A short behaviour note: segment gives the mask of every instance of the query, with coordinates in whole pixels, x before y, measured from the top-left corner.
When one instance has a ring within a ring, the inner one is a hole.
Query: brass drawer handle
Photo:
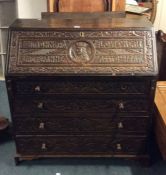
[[[119,109],[124,109],[124,104],[125,103],[121,102],[119,104]]]
[[[41,149],[44,150],[48,149],[47,148],[45,143],[42,143]]]
[[[43,102],[39,102],[37,105],[38,109],[43,109],[44,105]]]
[[[127,90],[128,86],[127,88],[127,85],[121,85],[121,90]]]
[[[119,122],[118,124],[118,128],[121,129],[124,127],[122,122]]]
[[[117,150],[122,150],[122,148],[121,144],[117,144],[116,147]]]
[[[41,122],[39,125],[39,129],[44,129],[45,127],[45,123]]]
[[[40,86],[37,86],[34,88],[35,92],[40,92],[41,89]]]

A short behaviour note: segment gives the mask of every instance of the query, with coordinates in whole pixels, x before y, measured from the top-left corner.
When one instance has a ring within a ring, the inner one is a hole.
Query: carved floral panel
[[[73,74],[78,73],[83,74],[87,73],[120,74],[152,73],[156,72],[154,57],[153,51],[154,47],[153,43],[152,32],[150,31],[80,31],[12,31],[11,36],[8,73],[47,73],[64,74],[69,73]]]

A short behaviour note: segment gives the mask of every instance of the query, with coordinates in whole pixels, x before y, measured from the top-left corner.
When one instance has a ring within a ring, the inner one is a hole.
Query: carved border
[[[42,39],[43,38],[50,37],[54,37],[58,39],[81,39],[82,35],[79,35],[83,32],[76,31],[13,31],[11,37],[9,60],[8,74],[9,73],[42,73],[40,74],[49,73],[65,74],[67,73],[76,74],[76,73],[80,74],[84,74],[88,73],[92,74],[94,73],[113,74],[111,75],[120,74],[133,74],[140,73],[138,74],[145,73],[154,73],[155,71],[153,49],[152,32],[150,31],[132,31],[134,30],[129,31],[125,30],[127,31],[86,31],[82,33],[84,33],[84,41],[87,37],[88,39],[93,38],[103,39],[114,38],[120,38],[124,39],[129,38],[129,37],[134,39],[136,37],[145,39],[144,40],[145,48],[145,52],[144,54],[146,58],[145,60],[146,60],[144,64],[127,64],[103,65],[105,66],[99,65],[94,65],[89,66],[85,64],[86,65],[76,65],[63,67],[65,66],[59,66],[55,65],[51,66],[34,66],[21,65],[21,67],[18,63],[18,59],[19,39],[26,37],[34,38],[37,37]]]

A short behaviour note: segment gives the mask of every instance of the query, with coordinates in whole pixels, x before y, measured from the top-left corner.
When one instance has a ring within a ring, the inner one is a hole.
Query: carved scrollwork
[[[87,112],[97,112],[95,111],[102,112],[109,112],[113,113],[120,112],[147,112],[148,110],[148,105],[146,101],[147,100],[142,99],[136,100],[137,99],[131,100],[117,100],[101,99],[97,100],[91,99],[93,100],[82,99],[78,100],[78,99],[69,100],[71,99],[48,100],[44,99],[36,100],[38,99],[29,100],[27,99],[26,101],[21,99],[17,99],[13,106],[14,110],[14,113],[18,114],[19,113],[28,113],[26,114],[39,112],[42,113],[53,113],[51,112],[63,113],[64,111],[67,113],[73,113],[73,111],[81,113],[86,111]],[[123,103],[124,107],[123,109],[118,109],[120,103]],[[41,103],[43,107],[39,109],[38,106]]]
[[[82,74],[88,73],[109,74],[134,74],[155,73],[156,69],[156,65],[154,65],[154,59],[156,59],[153,53],[152,31],[84,31],[84,42],[80,36],[80,32],[72,31],[74,32],[64,31],[13,31],[11,35],[10,52],[8,71],[10,73],[50,73],[63,74],[67,73],[71,74],[75,73]],[[72,43],[76,43],[73,46]]]
[[[91,116],[85,117],[68,117],[60,118],[57,116],[53,116],[49,118],[42,117],[26,118],[25,117],[21,118],[15,118],[14,123],[15,127],[16,126],[15,130],[17,134],[33,134],[40,133],[46,135],[52,133],[50,134],[68,133],[66,134],[81,133],[105,133],[114,134],[114,135],[122,133],[122,134],[137,133],[145,133],[148,131],[149,127],[149,118],[140,116],[136,117],[132,116],[131,117],[127,117],[111,116],[111,114],[109,114],[107,118],[105,117],[95,118]]]
[[[99,136],[78,136],[80,135],[72,137],[72,136],[65,137],[67,136],[59,136],[61,137],[55,136],[47,137],[34,137],[36,138],[28,137],[21,137],[16,139],[18,151],[18,153],[22,153],[23,155],[30,154],[34,154],[32,155],[39,154],[46,155],[50,154],[55,155],[60,154],[60,155],[64,154],[69,155],[75,155],[79,154],[84,153],[84,155],[89,154],[87,155],[92,155],[97,153],[109,155],[109,154],[124,153],[130,154],[135,153],[144,153],[146,149],[146,142],[144,137],[133,137],[135,136],[129,137],[116,137],[114,138],[110,136],[105,135]],[[48,148],[44,150],[40,148],[43,144],[44,143],[47,147]],[[120,144],[122,149],[117,149],[117,144]]]
[[[36,82],[37,81],[17,81],[15,84],[15,89],[17,94],[81,94],[114,94],[128,94],[126,95],[135,94],[145,94],[149,91],[150,85],[146,82],[123,82],[103,81],[83,81],[85,82],[77,81],[71,81],[65,80],[67,81],[60,81],[54,82],[48,81],[44,82],[40,81]]]

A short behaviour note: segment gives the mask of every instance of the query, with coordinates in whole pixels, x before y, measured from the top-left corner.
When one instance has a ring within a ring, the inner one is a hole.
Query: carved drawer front
[[[26,155],[50,155],[48,154],[55,155],[73,155],[71,156],[78,155],[92,155],[99,154],[103,155],[122,154],[141,154],[145,153],[146,147],[146,138],[142,136],[142,137],[127,136],[129,137],[120,136],[119,138],[114,138],[110,136],[105,135],[97,136],[92,135],[88,136],[79,135],[75,136],[71,136],[66,135],[62,136],[37,136],[35,137],[27,136],[16,137],[17,152],[20,154]]]
[[[17,81],[15,84],[15,90],[17,94],[30,94],[34,95],[45,94],[96,94],[124,94],[122,95],[129,94],[139,94],[139,95],[143,94],[143,95],[148,93],[150,85],[146,82],[133,82],[135,83],[129,82],[117,82],[109,80],[107,81],[101,81],[95,80],[97,81],[92,80],[90,81],[86,80],[78,81],[71,80],[71,81],[66,80],[66,81],[55,80],[53,81],[28,81],[30,82],[24,81]]]
[[[121,99],[83,99],[79,98],[75,99],[52,99],[47,100],[43,98],[29,100],[31,99],[19,99],[19,98],[13,101],[13,109],[15,114],[28,113],[50,113],[55,112],[64,113],[85,112],[110,112],[114,113],[121,112],[146,112],[148,109],[148,105],[146,99],[127,99],[129,100]]]
[[[24,118],[20,119],[21,118],[15,118],[14,123],[16,134],[40,134],[38,133],[45,134],[66,133],[70,134],[75,133],[89,133],[93,132],[98,133],[104,132],[109,133],[113,135],[120,133],[131,133],[146,134],[147,131],[149,127],[149,117],[138,117],[136,118],[132,117],[126,118],[128,117],[120,118],[96,118],[74,117],[72,118],[55,118],[57,119],[51,118],[52,119],[44,118],[27,118],[29,119]]]

